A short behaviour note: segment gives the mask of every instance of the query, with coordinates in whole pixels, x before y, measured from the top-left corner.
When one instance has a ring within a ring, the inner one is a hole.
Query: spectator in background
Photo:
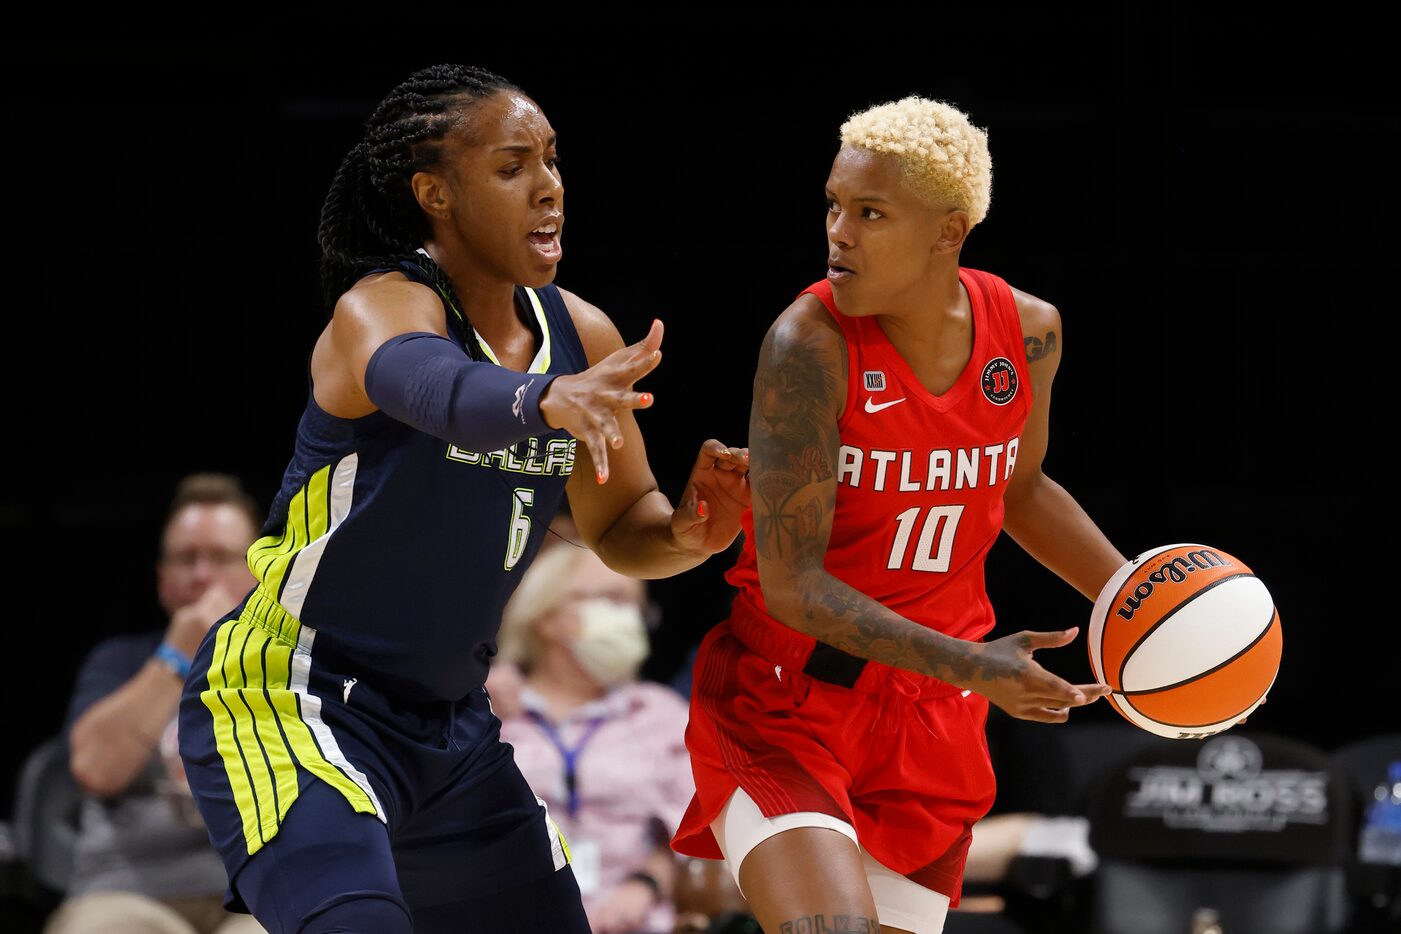
[[[254,584],[245,557],[261,522],[261,512],[236,478],[219,474],[195,474],[180,482],[166,518],[156,569],[158,599],[169,621],[163,630],[108,638],[93,649],[80,670],[65,722],[73,777],[86,795],[75,852],[75,872],[66,900],[49,920],[44,934],[252,934],[263,929],[248,916],[226,913],[221,905],[227,876],[184,786],[174,734],[177,705],[191,658],[208,628],[242,598]]]
[[[635,679],[649,648],[644,616],[644,584],[610,570],[590,550],[562,545],[539,555],[503,614],[498,660],[517,666],[525,678],[518,695],[521,714],[504,718],[501,737],[515,747],[516,762],[537,795],[543,798],[569,844],[573,866],[594,933],[671,932],[675,913],[672,901],[678,865],[667,843],[693,793],[689,759],[683,743],[688,706],[669,688]],[[487,689],[494,692],[498,670],[495,666]]]

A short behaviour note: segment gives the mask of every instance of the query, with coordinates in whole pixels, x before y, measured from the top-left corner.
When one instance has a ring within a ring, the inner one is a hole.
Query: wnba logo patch
[[[886,387],[885,375],[883,371],[864,371],[863,374],[865,389],[871,392],[877,392],[884,391]]]
[[[988,400],[997,405],[1006,405],[1015,397],[1018,385],[1017,374],[1013,363],[1007,357],[997,357],[987,363],[982,373],[981,381],[982,391]]]

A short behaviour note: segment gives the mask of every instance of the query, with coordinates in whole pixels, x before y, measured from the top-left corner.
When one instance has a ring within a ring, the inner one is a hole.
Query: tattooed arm
[[[1052,305],[1026,293],[1013,289],[1020,315],[1032,381],[1033,406],[1021,438],[1016,467],[1004,496],[1004,530],[1038,561],[1091,600],[1126,559],[1117,551],[1078,503],[1065,489],[1045,475],[1041,465],[1047,449],[1051,385],[1059,362],[1062,333],[1060,315]]]
[[[850,654],[938,678],[984,695],[1013,716],[1055,722],[1067,719],[1067,707],[1086,703],[1103,693],[1095,686],[1076,687],[1042,669],[1031,657],[1032,650],[1066,644],[1075,633],[1019,633],[985,644],[956,639],[905,618],[826,572],[823,561],[831,531],[837,488],[834,468],[839,446],[837,422],[846,399],[845,347],[840,330],[817,298],[804,295],[779,317],[764,340],[755,379],[750,428],[750,481],[760,582],[769,612],[785,624]]]

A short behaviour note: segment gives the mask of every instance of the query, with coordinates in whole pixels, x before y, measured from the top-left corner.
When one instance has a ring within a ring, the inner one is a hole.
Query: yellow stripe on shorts
[[[223,623],[217,632],[214,657],[207,674],[209,687],[200,698],[213,717],[215,739],[241,818],[247,850],[250,856],[273,838],[299,792],[298,765],[337,789],[357,812],[385,816],[367,780],[342,754],[320,716],[321,698],[306,691],[305,673],[310,667],[309,641],[314,632],[301,626],[260,587],[250,598],[240,618]]]

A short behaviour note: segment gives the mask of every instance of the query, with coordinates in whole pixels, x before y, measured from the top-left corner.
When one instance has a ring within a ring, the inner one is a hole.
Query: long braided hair
[[[497,74],[472,66],[444,64],[417,70],[380,102],[366,124],[366,136],[343,158],[324,201],[317,234],[322,253],[320,275],[327,309],[368,270],[395,265],[410,256],[427,272],[458,315],[468,353],[476,357],[476,340],[446,275],[429,257],[415,253],[432,231],[409,185],[414,172],[435,168],[441,161],[444,136],[459,123],[470,105],[502,90],[523,91]]]

